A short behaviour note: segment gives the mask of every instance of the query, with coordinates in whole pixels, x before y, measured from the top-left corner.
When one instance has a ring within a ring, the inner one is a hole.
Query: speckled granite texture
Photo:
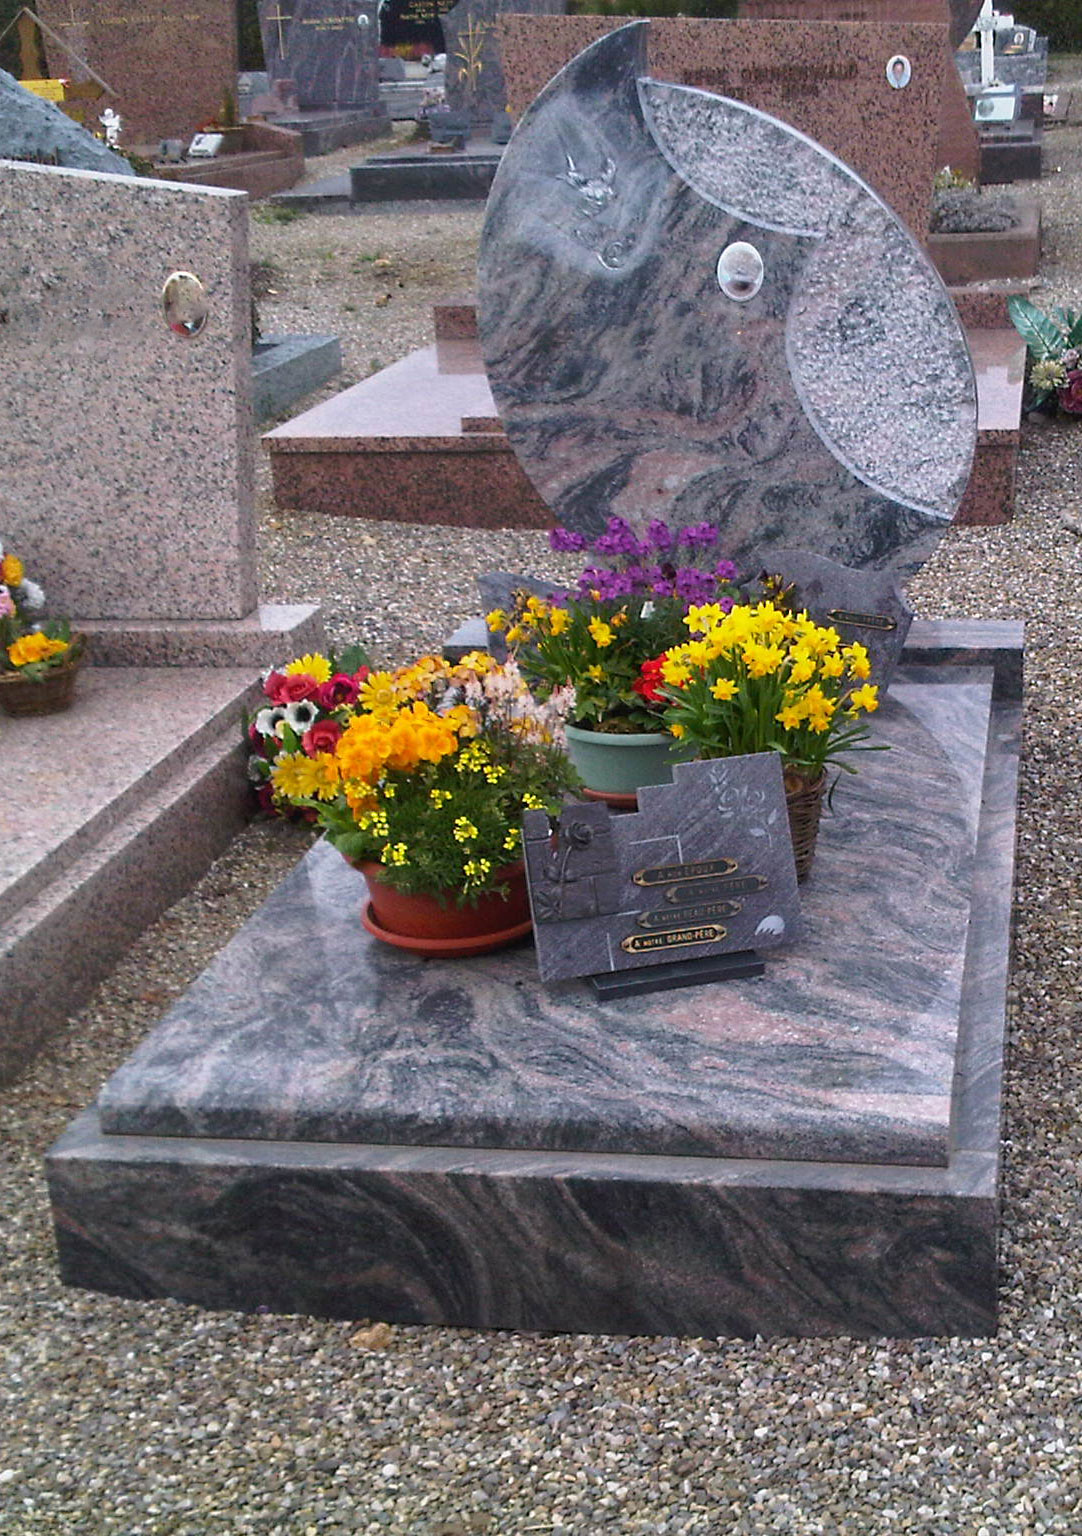
[[[1020,198],[1018,209],[1020,221],[1018,227],[998,232],[948,233],[931,232],[925,242],[929,255],[948,286],[1036,276],[1039,267],[1041,244],[1040,208],[1033,198]]]
[[[526,112],[501,162],[488,203],[478,266],[479,334],[492,391],[513,449],[559,522],[596,536],[613,513],[640,529],[658,515],[678,525],[716,522],[733,559],[760,558],[781,544],[809,547],[843,564],[913,570],[929,555],[966,489],[976,441],[976,388],[965,337],[941,280],[898,218],[848,167],[777,119],[709,93],[645,78],[649,23],[634,23],[595,43],[565,68]],[[759,252],[763,286],[741,300],[725,293],[715,267],[730,244]],[[891,377],[890,431],[885,430],[880,383]]]
[[[4,239],[0,252],[0,284],[7,316],[3,345],[20,366],[5,371],[0,388],[0,431],[5,445],[0,490],[0,525],[14,546],[34,550],[34,565],[55,610],[79,619],[241,619],[256,608],[246,196],[238,192],[187,188],[150,180],[0,162]],[[166,324],[161,299],[163,283],[176,268],[196,273],[206,288],[210,317],[199,336],[178,336]]]
[[[740,0],[740,15],[749,18],[787,18],[805,22],[818,20],[885,24],[897,32],[904,23],[937,23],[950,29],[941,34],[938,110],[933,119],[937,124],[936,168],[946,164],[970,178],[980,180],[980,151],[965,91],[951,48],[965,37],[979,9],[979,0],[890,0]],[[909,54],[899,38],[899,45],[890,51]],[[895,93],[905,95],[908,89]]]
[[[0,799],[0,1082],[16,1075],[55,1026],[76,1009],[134,938],[166,907],[186,892],[250,815],[250,793],[245,779],[240,734],[241,708],[254,706],[251,670],[155,671],[119,667],[85,669],[71,711],[61,715],[5,722],[2,747],[4,791]],[[88,743],[94,743],[94,773],[86,773]]]
[[[237,51],[236,20],[232,6],[220,0],[140,0],[117,4],[117,0],[79,0],[77,8],[68,0],[42,0],[36,10],[66,45],[100,75],[116,94],[111,103],[123,119],[122,136],[125,147],[156,145],[161,138],[188,136],[220,111],[226,90],[236,92]],[[52,74],[71,75],[73,67],[69,53],[51,47],[45,39]]]
[[[945,73],[950,56],[941,26],[762,21],[708,21],[683,18],[653,18],[647,44],[647,71],[652,79],[697,87],[735,99],[785,120],[853,167],[915,232],[923,233],[929,218],[934,172],[942,162],[931,125],[938,121]],[[622,20],[593,16],[534,18],[512,15],[500,17],[499,29],[511,111],[518,118],[552,77],[589,44],[623,24]],[[893,90],[885,79],[886,60],[901,50],[912,60],[913,80],[905,90]],[[951,65],[962,112],[966,112],[964,92]],[[970,123],[975,169],[978,159],[975,134]]]
[[[962,820],[979,813],[946,1167],[743,1158],[403,1144],[436,1140],[407,1115],[416,1070],[437,1085],[478,1026],[453,1001],[464,983],[395,953],[378,960],[397,993],[414,975],[433,1005],[374,1055],[347,1045],[356,998],[341,969],[367,942],[342,908],[341,882],[351,874],[330,852],[318,853],[279,892],[267,914],[311,918],[323,902],[335,961],[315,990],[294,995],[292,1041],[303,1020],[332,1019],[340,1051],[307,1079],[355,1113],[341,1070],[400,1112],[398,1145],[243,1139],[242,1124],[259,1124],[258,1100],[286,1106],[316,1058],[281,1059],[282,1080],[273,1065],[279,1032],[255,1021],[242,1037],[221,1034],[214,1021],[252,1001],[255,974],[277,995],[265,948],[249,948],[252,926],[234,940],[232,974],[205,977],[186,1001],[204,1000],[204,1050],[169,1072],[168,1032],[150,1037],[142,1060],[154,1061],[159,1107],[192,1072],[203,1084],[249,1062],[248,1091],[232,1095],[240,1114],[229,1139],[102,1132],[97,1108],[80,1117],[49,1155],[49,1171],[62,1271],[67,1282],[132,1297],[175,1296],[201,1305],[487,1327],[682,1334],[980,1335],[994,1330],[999,1121],[1017,762],[1017,626],[942,624],[929,640],[940,655],[996,661],[1005,688],[994,700],[983,776],[959,759],[952,768],[972,786]],[[715,1026],[732,1033],[755,983],[742,981],[650,1002],[674,1010],[674,1024],[654,1036],[653,1059],[676,1093],[629,1103],[674,1107],[700,1090],[675,1064]],[[518,1031],[518,1061],[565,1093],[590,1028],[566,989],[555,1002],[566,1014],[555,1056],[533,1024]],[[608,1004],[608,1035],[598,1036],[583,1094],[595,1105],[620,1102],[604,1063],[624,1073],[624,1046],[650,1038],[633,1004]],[[479,996],[491,996],[493,971],[531,990],[527,952],[460,967]],[[285,972],[305,961],[294,923],[270,960]],[[864,932],[865,965],[890,967],[891,952]],[[503,1064],[474,1081],[495,1103],[507,1076]],[[808,943],[850,942],[839,925]],[[865,847],[865,865],[891,856],[878,842]],[[278,1134],[296,1134],[296,1117],[288,1107]],[[901,960],[893,979],[908,988],[913,976]],[[429,1107],[447,1121],[442,1085]],[[257,1088],[267,1071],[277,1081],[273,1097]],[[828,1074],[837,1090],[845,1080],[837,1064]]]

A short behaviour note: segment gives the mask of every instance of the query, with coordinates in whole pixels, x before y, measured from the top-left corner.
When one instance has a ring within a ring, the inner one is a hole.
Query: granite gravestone
[[[75,52],[117,92],[111,103],[123,121],[124,147],[155,146],[164,138],[186,137],[221,111],[227,94],[236,91],[237,63],[236,12],[230,0],[79,0],[39,0],[38,10],[43,22],[57,34],[65,48],[58,51],[45,33],[51,72],[64,75],[70,71],[66,49]]]
[[[10,75],[0,69],[0,157],[17,161],[48,161],[64,167],[123,175],[134,174],[128,162],[82,128],[55,105],[29,92]]]
[[[913,237],[873,191],[844,164],[778,119],[708,92],[655,81],[645,74],[647,23],[633,23],[592,44],[551,82],[524,116],[497,173],[489,199],[479,262],[479,333],[492,389],[513,448],[558,522],[595,537],[614,513],[640,530],[659,515],[677,527],[706,520],[720,526],[725,553],[739,564],[768,561],[772,550],[803,545],[845,565],[911,571],[928,557],[965,491],[976,440],[976,389],[965,337],[944,286]]]
[[[513,8],[514,12],[535,15],[556,15],[565,12],[567,0],[513,0],[510,6],[506,0],[459,0],[442,18],[446,57],[444,90],[448,106],[453,110],[468,111],[473,122],[486,125],[506,111],[507,94],[498,41],[496,22],[501,13]]]
[[[280,80],[294,81],[299,108],[303,111],[325,109],[373,112],[379,101],[379,29],[377,0],[261,0],[259,11],[267,73],[273,86]]]
[[[638,812],[615,816],[603,805],[571,805],[561,811],[555,834],[544,811],[525,813],[523,839],[540,974],[543,981],[626,971],[773,947],[799,937],[800,909],[780,761],[776,754],[764,754],[675,765],[673,784],[640,789]]]

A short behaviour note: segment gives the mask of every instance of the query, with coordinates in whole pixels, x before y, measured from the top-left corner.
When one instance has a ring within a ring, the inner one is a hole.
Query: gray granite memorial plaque
[[[562,810],[555,832],[544,812],[528,812],[524,820],[524,845],[540,976],[544,982],[628,970],[791,943],[800,932],[800,907],[779,756],[770,752],[751,756],[676,765],[673,784],[639,789],[639,812],[614,816],[605,805],[575,804]]]
[[[720,525],[725,552],[740,564],[766,560],[774,548],[807,546],[846,565],[914,570],[931,552],[967,485],[976,439],[976,390],[964,334],[943,284],[907,229],[855,173],[802,133],[742,103],[645,77],[645,21],[616,30],[581,53],[546,87],[524,116],[502,160],[489,199],[479,265],[479,331],[490,382],[512,446],[558,522],[595,536],[615,512],[641,531],[654,516],[682,526],[706,520]]]

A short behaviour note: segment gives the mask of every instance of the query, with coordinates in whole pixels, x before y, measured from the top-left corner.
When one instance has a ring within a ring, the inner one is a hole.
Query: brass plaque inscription
[[[739,864],[729,857],[690,863],[647,868],[635,872],[632,877],[634,883],[641,886],[663,885],[676,880],[695,880],[730,875],[736,872]]]
[[[659,932],[629,935],[621,941],[621,948],[628,953],[637,953],[720,941],[725,938],[727,930],[719,924],[709,924],[703,926]]]

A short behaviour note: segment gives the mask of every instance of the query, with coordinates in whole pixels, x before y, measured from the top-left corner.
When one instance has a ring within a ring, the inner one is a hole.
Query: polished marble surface
[[[825,815],[815,868],[801,895],[807,938],[770,956],[765,977],[660,994],[629,1004],[600,1003],[583,982],[541,985],[532,945],[465,962],[422,961],[369,939],[359,928],[362,882],[329,847],[316,848],[106,1086],[100,1102],[104,1130],[132,1134],[250,1138],[919,1164],[947,1161],[951,1092],[991,691],[990,674],[979,670],[932,683],[918,673],[899,674],[876,723],[891,751],[864,754],[860,775],[839,785],[833,815]]]
[[[783,544],[811,547],[844,564],[913,569],[928,556],[965,491],[976,440],[976,393],[965,337],[942,282],[904,226],[850,168],[785,124],[738,102],[646,76],[647,23],[636,23],[597,41],[569,64],[527,110],[504,156],[490,195],[479,264],[479,332],[493,392],[513,447],[558,521],[594,534],[614,512],[640,527],[659,514],[678,524],[717,522],[732,558],[761,557]],[[722,291],[715,269],[723,252],[737,242],[757,249],[766,273],[760,290],[743,302]],[[881,390],[890,377],[889,429]]]

